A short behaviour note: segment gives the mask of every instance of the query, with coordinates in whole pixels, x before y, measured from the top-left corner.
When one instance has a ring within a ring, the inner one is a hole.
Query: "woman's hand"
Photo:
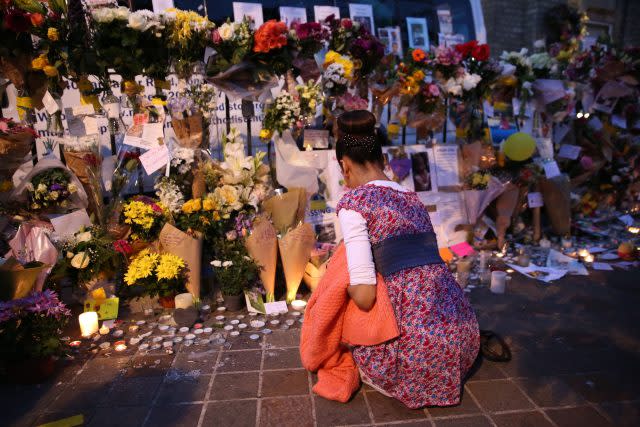
[[[375,302],[376,298],[376,285],[371,285],[363,284],[361,285],[352,285],[348,286],[348,293],[350,297],[361,310],[365,311],[369,311],[373,306]]]

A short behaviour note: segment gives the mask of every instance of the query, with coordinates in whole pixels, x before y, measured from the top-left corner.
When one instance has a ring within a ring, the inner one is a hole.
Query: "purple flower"
[[[53,191],[57,191],[63,189],[63,188],[64,187],[59,184],[55,183],[51,185],[50,188]]]

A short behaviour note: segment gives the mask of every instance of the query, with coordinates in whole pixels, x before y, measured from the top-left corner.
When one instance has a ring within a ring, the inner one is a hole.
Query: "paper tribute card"
[[[233,2],[234,22],[242,22],[245,17],[249,18],[254,24],[256,29],[264,23],[263,12],[261,3]]]

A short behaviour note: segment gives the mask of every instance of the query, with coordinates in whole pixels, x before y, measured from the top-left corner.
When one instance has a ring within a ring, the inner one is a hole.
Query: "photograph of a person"
[[[366,16],[353,16],[353,21],[357,22],[370,33],[372,32],[372,22],[370,17]]]
[[[417,48],[428,49],[429,45],[428,31],[426,18],[422,18],[406,17],[407,25],[409,45],[413,49]]]
[[[431,191],[431,176],[427,152],[420,152],[411,154],[414,187],[416,192]]]
[[[335,243],[337,239],[337,233],[336,235],[335,225],[332,223],[324,223],[320,224],[316,224],[314,228],[315,228],[315,232],[317,237],[317,241],[323,243]]]

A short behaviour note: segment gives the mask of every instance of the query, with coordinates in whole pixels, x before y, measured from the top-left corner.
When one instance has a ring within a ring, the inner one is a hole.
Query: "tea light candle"
[[[587,249],[583,248],[584,249],[580,249],[578,252],[579,257],[584,258],[590,255],[589,251]]]
[[[106,335],[108,334],[110,330],[107,326],[103,324],[100,328],[99,331],[100,335]]]
[[[291,307],[296,310],[299,311],[303,311],[305,308],[307,304],[307,302],[303,300],[293,300],[291,303]]]
[[[586,264],[587,263],[593,263],[594,261],[594,256],[590,254],[583,258]]]
[[[177,295],[176,295],[174,299],[175,303],[175,308],[178,309],[186,309],[190,308],[193,304],[193,295],[190,293],[182,293]]]
[[[98,316],[97,312],[89,311],[91,312],[85,312],[79,315],[79,322],[81,331],[81,335],[86,338],[94,334],[99,331],[98,322]]]
[[[120,352],[126,350],[127,348],[125,341],[116,341],[115,343],[114,350]]]
[[[542,248],[547,248],[547,249],[551,247],[551,243],[550,240],[546,239],[547,238],[542,238],[539,242],[539,246]]]
[[[573,244],[572,239],[569,237],[563,237],[561,241],[561,244],[563,248],[568,249],[566,248],[571,248]]]
[[[635,234],[636,234],[640,233],[640,227],[629,226],[627,229],[630,233]]]
[[[490,289],[492,293],[501,294],[505,292],[507,273],[503,271],[493,271],[491,275],[491,284]]]
[[[72,341],[67,344],[71,347],[75,348],[80,347],[81,343],[81,341],[77,340],[73,341]]]

